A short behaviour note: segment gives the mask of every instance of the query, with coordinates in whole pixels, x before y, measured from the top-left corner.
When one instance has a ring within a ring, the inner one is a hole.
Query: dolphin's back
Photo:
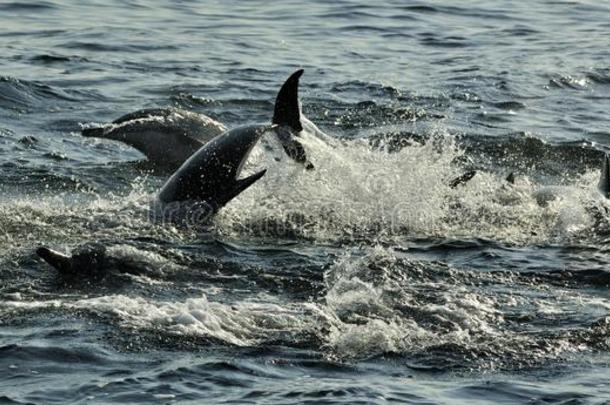
[[[139,110],[122,116],[111,123],[120,128],[125,125],[137,125],[138,123],[151,122],[162,128],[177,128],[183,130],[185,135],[205,143],[228,129],[223,124],[205,115],[175,108],[152,108]]]

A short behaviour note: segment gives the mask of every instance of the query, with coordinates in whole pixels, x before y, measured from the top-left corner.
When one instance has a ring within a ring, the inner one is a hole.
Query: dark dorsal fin
[[[598,184],[598,188],[602,195],[607,198],[610,198],[610,157],[608,154],[604,154],[600,180]]]
[[[508,183],[513,184],[515,183],[515,177],[514,172],[511,172],[505,179]]]
[[[299,79],[305,70],[301,69],[295,72],[285,81],[277,95],[272,123],[282,126],[288,126],[297,133],[303,130],[300,120],[300,114],[298,96]]]

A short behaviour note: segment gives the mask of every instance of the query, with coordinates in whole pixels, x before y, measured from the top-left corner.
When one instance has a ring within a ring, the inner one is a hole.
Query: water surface
[[[596,190],[602,154],[610,148],[610,28],[610,10],[604,3],[556,1],[511,3],[483,0],[461,5],[448,1],[423,2],[379,1],[248,2],[66,1],[1,2],[0,8],[0,254],[0,402],[7,403],[367,403],[599,403],[609,399],[609,205]],[[304,114],[332,138],[332,142],[305,135],[303,142],[317,170],[309,171],[262,147],[254,151],[251,165],[268,167],[267,176],[221,211],[208,231],[149,222],[146,212],[166,175],[142,171],[139,152],[119,143],[80,137],[82,126],[106,122],[139,108],[175,106],[211,116],[229,126],[270,121],[275,96],[284,79],[297,68],[305,68],[300,90]],[[66,281],[33,254],[41,244],[67,252],[87,242],[102,242],[112,255],[139,265],[143,274]],[[479,171],[470,182],[453,190],[447,183],[473,168]],[[504,180],[511,171],[517,177],[514,186]]]

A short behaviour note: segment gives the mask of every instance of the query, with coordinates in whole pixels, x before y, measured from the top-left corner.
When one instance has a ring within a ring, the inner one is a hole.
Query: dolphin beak
[[[72,258],[68,256],[58,252],[45,247],[40,247],[36,250],[36,254],[44,260],[50,265],[58,270],[63,273],[70,272],[72,269]]]

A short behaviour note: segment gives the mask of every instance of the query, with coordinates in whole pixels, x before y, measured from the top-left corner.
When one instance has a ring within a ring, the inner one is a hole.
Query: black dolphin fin
[[[298,93],[299,79],[305,70],[301,69],[295,72],[285,81],[277,95],[272,123],[278,125],[276,132],[284,150],[288,156],[297,162],[305,165],[307,170],[311,170],[315,167],[308,159],[305,150],[300,142],[294,139],[303,129],[299,104]]]
[[[449,187],[451,188],[455,188],[459,185],[464,184],[471,180],[476,174],[476,170],[472,170],[463,174],[449,182]]]
[[[606,153],[604,155],[601,173],[600,179],[598,185],[598,189],[602,195],[606,198],[610,198],[610,156]]]
[[[40,247],[36,250],[36,254],[43,259],[50,265],[55,268],[61,273],[70,273],[73,268],[73,261],[72,257],[63,254],[45,247]]]
[[[244,191],[265,175],[267,170],[265,169],[245,178],[236,180],[233,186],[217,203],[221,206],[223,206],[238,195]]]
[[[515,182],[515,177],[514,172],[511,172],[505,179],[507,183],[514,184]]]
[[[298,97],[299,78],[303,75],[304,69],[299,69],[288,78],[282,86],[276,98],[274,113],[272,123],[282,126],[288,126],[296,133],[297,133],[303,130],[300,119],[300,111]]]

